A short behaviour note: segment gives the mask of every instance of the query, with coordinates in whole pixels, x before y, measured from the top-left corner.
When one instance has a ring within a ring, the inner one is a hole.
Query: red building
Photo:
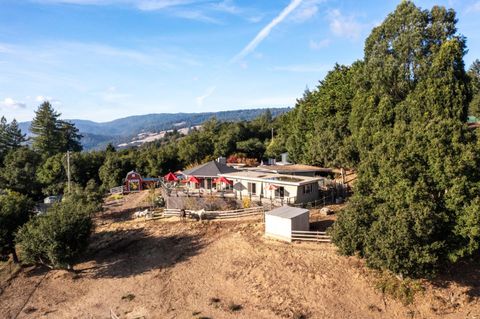
[[[159,178],[142,178],[142,176],[138,173],[134,171],[130,171],[127,175],[124,181],[124,192],[126,193],[133,192],[137,192],[145,189],[151,186],[152,186],[156,187],[159,182]]]

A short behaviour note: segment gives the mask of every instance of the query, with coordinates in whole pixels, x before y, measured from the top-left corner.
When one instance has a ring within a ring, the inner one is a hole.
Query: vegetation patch
[[[425,290],[421,280],[417,280],[408,278],[402,279],[387,271],[377,272],[376,279],[375,288],[382,293],[402,302],[405,306],[413,303],[417,293],[423,293]],[[377,308],[369,308],[371,310],[375,310],[380,308],[374,306]]]

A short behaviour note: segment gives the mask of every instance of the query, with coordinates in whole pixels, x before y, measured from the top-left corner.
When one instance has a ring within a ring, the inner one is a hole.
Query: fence
[[[122,186],[117,186],[119,187],[114,187],[110,189],[110,193],[113,194],[123,194],[124,190],[124,187]]]
[[[326,234],[326,232],[314,231],[292,231],[291,234],[291,240],[294,241],[306,241],[323,242],[330,243],[331,241],[331,237]]]
[[[264,213],[264,207],[252,207],[252,208],[224,211],[205,211],[203,210],[199,211],[185,210],[186,217],[195,218],[200,220],[207,219],[220,219],[235,218],[255,215]],[[164,216],[167,217],[175,216],[180,217],[181,211],[177,209],[166,209],[163,213]]]

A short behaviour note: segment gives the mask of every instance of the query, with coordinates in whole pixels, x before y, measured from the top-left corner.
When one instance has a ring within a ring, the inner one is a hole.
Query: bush
[[[20,227],[28,221],[33,207],[33,202],[25,196],[15,192],[8,192],[0,196],[0,248],[0,255],[6,258],[11,252],[14,262],[18,262],[17,254],[16,254],[14,238],[16,233]]]
[[[68,197],[64,202],[56,204],[49,209],[46,214],[32,219],[21,228],[17,237],[17,242],[21,245],[22,251],[22,256],[27,263],[43,264],[51,268],[62,268],[71,269],[73,262],[87,247],[93,224],[90,216],[95,205],[90,203],[85,206],[85,201],[80,198],[79,194]]]
[[[244,197],[242,200],[242,204],[243,208],[250,208],[251,206],[251,199],[247,197]]]

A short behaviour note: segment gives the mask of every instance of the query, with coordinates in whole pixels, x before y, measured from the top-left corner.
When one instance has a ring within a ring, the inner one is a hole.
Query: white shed
[[[265,213],[265,234],[266,236],[288,241],[291,241],[291,234],[292,230],[299,231],[309,231],[309,210],[305,209],[287,206],[282,206]]]

